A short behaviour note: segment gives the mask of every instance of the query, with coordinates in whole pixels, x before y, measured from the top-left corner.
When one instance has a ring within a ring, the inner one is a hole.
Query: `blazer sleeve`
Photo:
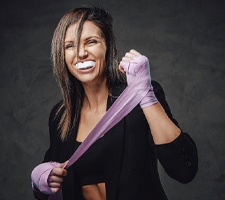
[[[61,114],[60,112],[57,116],[56,114],[58,111],[58,110],[62,103],[62,101],[61,101],[55,105],[52,109],[49,117],[49,121],[48,123],[49,129],[50,145],[48,149],[45,154],[43,162],[56,161],[58,161],[57,158],[58,153],[59,149],[57,148],[59,145],[60,141],[60,137],[58,129],[58,125],[60,120],[60,116]]]
[[[48,122],[49,127],[50,141],[50,145],[48,149],[45,154],[43,162],[48,162],[54,160],[54,156],[58,154],[55,153],[56,146],[55,144],[57,141],[56,136],[57,138],[57,127],[58,121],[55,117],[58,109],[61,104],[61,102],[60,102],[54,106],[51,111],[49,118],[49,124]],[[39,191],[37,188],[33,187],[33,192],[35,199],[40,200],[48,200],[49,195],[47,195]]]
[[[156,154],[161,164],[168,175],[172,178],[182,183],[187,183],[191,181],[195,176],[198,170],[198,159],[197,148],[193,140],[188,133],[186,133],[181,130],[181,134],[173,141],[167,144],[155,145]],[[168,104],[166,100],[164,92],[162,88],[159,83],[153,81],[152,83],[156,97],[163,107],[169,118],[180,128],[178,123],[176,119],[174,119]]]

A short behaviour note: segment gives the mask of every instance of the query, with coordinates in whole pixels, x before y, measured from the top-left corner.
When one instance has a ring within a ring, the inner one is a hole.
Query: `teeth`
[[[77,67],[75,68],[82,69],[87,69],[92,68],[95,64],[95,62],[93,61],[84,61],[86,62],[81,63],[83,62],[80,62],[75,65]]]

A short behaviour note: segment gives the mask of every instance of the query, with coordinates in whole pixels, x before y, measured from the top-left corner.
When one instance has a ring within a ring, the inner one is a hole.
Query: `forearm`
[[[181,131],[169,118],[165,112],[164,109],[158,101],[160,102],[160,99],[155,95],[153,86],[151,84],[150,68],[148,59],[135,50],[131,50],[131,51],[125,54],[120,63],[120,67],[126,72],[128,87],[130,83],[135,80],[136,74],[141,75],[142,78],[137,82],[140,92],[144,92],[148,91],[142,100],[141,99],[140,105],[143,110],[151,130],[151,131],[155,144],[163,144],[168,143],[172,141],[180,135]],[[161,89],[162,93],[159,91],[160,95],[164,93]],[[163,99],[165,99],[165,97],[163,94]]]
[[[164,144],[172,142],[175,139],[180,135],[181,131],[170,119],[165,112],[163,108],[159,102],[151,106],[144,108],[143,109],[144,114],[148,122],[151,132],[153,139],[155,144]]]

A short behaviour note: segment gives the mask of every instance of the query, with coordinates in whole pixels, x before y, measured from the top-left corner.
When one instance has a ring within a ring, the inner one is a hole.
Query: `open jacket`
[[[157,168],[157,161],[158,159],[168,175],[172,178],[182,183],[190,182],[194,178],[198,168],[198,163],[197,150],[194,141],[187,133],[183,132],[171,143],[159,145],[155,145],[150,132],[149,127],[142,110],[138,105],[125,117],[94,144],[83,154],[95,154],[96,149],[100,149],[103,154],[103,159],[98,162],[102,167],[106,189],[107,200],[166,200],[167,198],[161,184]],[[60,115],[55,118],[55,114],[60,103],[58,103],[52,110],[49,120],[50,146],[44,157],[44,162],[53,161],[60,162],[64,162],[69,159],[75,150],[75,142],[78,126],[78,121],[74,126],[66,140],[62,142],[60,138],[60,134],[57,128],[60,119]],[[63,196],[64,200],[83,200],[81,190],[79,172],[75,168],[76,163],[68,169],[68,174],[65,178],[63,184]],[[156,97],[163,107],[171,120],[178,126],[177,122],[173,117],[169,107],[166,101],[164,92],[161,86],[153,80],[152,83]],[[110,107],[125,87],[123,84],[114,88],[112,92],[112,96],[108,96],[107,109]],[[90,163],[90,165],[97,163]]]

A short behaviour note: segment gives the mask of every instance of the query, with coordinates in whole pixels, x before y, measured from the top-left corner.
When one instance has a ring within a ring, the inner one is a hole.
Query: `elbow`
[[[183,184],[186,184],[190,182],[195,178],[198,171],[198,164],[196,163],[186,162],[184,167],[182,168],[184,169],[180,169],[179,172],[175,173],[172,178],[173,178],[179,182]]]
[[[169,167],[165,168],[166,173],[172,178],[181,183],[186,184],[192,181],[195,177],[198,171],[198,161],[197,156],[193,158],[195,159],[185,160],[181,161],[183,162],[177,162],[177,163],[172,165],[168,168]]]
[[[185,176],[181,177],[183,178],[179,180],[180,183],[185,184],[186,184],[192,181],[195,177],[197,173],[198,169],[196,169],[192,172],[187,172]]]
[[[198,155],[196,146],[192,139],[187,135],[185,136],[189,137],[189,141],[192,141],[185,147],[180,147],[180,149],[183,160],[180,164],[180,169],[179,167],[180,174],[179,178],[177,180],[182,183],[185,184],[186,184],[192,181],[195,177],[198,171]]]

